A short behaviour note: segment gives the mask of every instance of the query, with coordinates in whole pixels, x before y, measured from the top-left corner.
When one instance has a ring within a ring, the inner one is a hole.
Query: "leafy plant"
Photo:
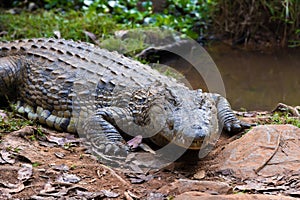
[[[37,167],[41,165],[42,164],[38,162],[34,162],[33,164],[32,162],[32,167]]]
[[[117,22],[125,24],[134,26],[142,23],[144,18],[149,15],[152,14],[152,3],[151,1],[143,2],[139,5],[143,8],[143,11],[139,10],[139,8],[135,5],[137,5],[139,1],[135,0],[108,0],[110,1],[102,0],[96,0],[93,2],[87,7],[89,11],[104,13],[110,13],[114,18]]]
[[[274,124],[290,124],[296,126],[300,128],[300,122],[299,118],[293,117],[291,117],[287,114],[277,113],[277,112],[272,116],[271,121]]]
[[[215,4],[211,1],[181,0],[166,0],[167,6],[163,12],[164,13],[154,13],[153,8],[152,1],[148,0],[140,3],[136,0],[131,0],[127,1],[123,0],[113,0],[107,1],[101,0],[97,0],[92,2],[85,8],[90,12],[98,12],[102,13],[111,14],[114,19],[118,22],[130,27],[153,26],[165,27],[172,28],[176,30],[181,32],[186,35],[196,39],[199,35],[203,34],[205,29],[207,29],[206,23],[207,25],[210,20],[211,9],[213,9]]]
[[[0,132],[10,132],[18,130],[28,125],[32,125],[33,123],[33,121],[18,117],[19,116],[14,116],[11,112],[6,119],[1,119],[1,116],[0,119]]]
[[[45,4],[44,3],[44,8],[47,9],[59,8],[67,10],[74,9],[78,10],[81,9],[84,4],[84,0],[44,0]]]

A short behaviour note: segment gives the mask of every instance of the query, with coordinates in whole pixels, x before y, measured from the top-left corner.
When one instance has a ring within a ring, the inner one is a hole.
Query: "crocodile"
[[[250,126],[238,119],[233,112],[228,101],[221,95],[214,93],[206,93],[200,89],[192,90],[170,77],[165,76],[148,66],[118,53],[109,51],[89,43],[63,39],[43,38],[35,38],[0,43],[0,96],[5,97],[10,101],[16,101],[15,107],[16,111],[31,119],[60,131],[83,134],[89,142],[92,151],[105,160],[112,160],[126,157],[131,150],[126,140],[141,135],[145,138],[150,138],[151,142],[158,146],[163,146],[171,143],[189,149],[200,149],[206,137],[213,136],[222,129],[228,132],[237,133]]]

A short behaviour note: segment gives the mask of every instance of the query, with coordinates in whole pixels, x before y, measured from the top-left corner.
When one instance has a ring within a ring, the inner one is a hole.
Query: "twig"
[[[129,193],[125,191],[124,194],[126,200],[133,200],[133,198],[128,194]]]
[[[254,170],[257,175],[269,162],[274,156],[278,150],[280,145],[281,137],[281,131],[278,137],[276,147],[274,151],[270,157],[259,167],[255,170]]]
[[[99,164],[101,167],[109,171],[110,171],[110,173],[118,179],[124,184],[126,185],[130,185],[130,184],[117,174],[114,170],[109,167],[102,164]]]

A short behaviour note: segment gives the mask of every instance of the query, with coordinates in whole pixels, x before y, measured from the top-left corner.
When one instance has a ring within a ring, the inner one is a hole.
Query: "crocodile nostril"
[[[192,127],[192,129],[202,129],[202,127],[201,126],[197,124],[193,124]]]

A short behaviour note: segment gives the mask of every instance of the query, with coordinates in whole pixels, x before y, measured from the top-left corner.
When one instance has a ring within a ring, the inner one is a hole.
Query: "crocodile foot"
[[[252,125],[241,121],[239,120],[235,120],[231,121],[227,123],[225,123],[223,129],[227,132],[234,134],[242,131],[245,129],[247,129],[251,127]]]
[[[81,135],[85,138],[85,142],[90,152],[95,156],[102,162],[110,165],[114,164],[118,165],[124,162],[129,152],[129,149],[125,141],[116,129],[108,122],[101,116],[97,115],[87,119],[83,128],[84,133]]]
[[[127,147],[122,143],[117,142],[113,142],[104,144],[103,143],[99,145],[98,143],[93,143],[92,141],[89,146],[89,150],[101,163],[115,167],[119,167],[124,165],[126,159],[129,152]]]

